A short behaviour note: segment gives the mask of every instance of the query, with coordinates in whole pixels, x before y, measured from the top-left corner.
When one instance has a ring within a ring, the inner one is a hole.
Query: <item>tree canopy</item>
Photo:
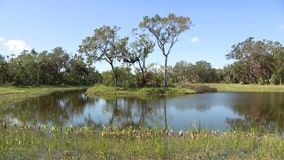
[[[131,43],[130,42],[130,47],[129,51],[124,53],[123,56],[123,61],[131,64],[138,63],[142,76],[142,78],[141,82],[138,82],[140,86],[144,87],[146,85],[147,81],[145,75],[147,71],[146,64],[146,59],[148,58],[149,54],[153,52],[154,50],[155,43],[151,40],[150,39],[148,35],[143,33],[142,34],[138,34],[137,31],[137,29],[133,29],[133,32],[135,36],[135,41]]]
[[[171,13],[166,17],[160,17],[160,15],[156,14],[155,16],[151,17],[146,16],[144,17],[142,22],[140,22],[139,26],[147,30],[154,36],[159,47],[165,59],[164,68],[164,86],[166,87],[168,86],[167,77],[167,70],[168,56],[173,46],[178,40],[179,35],[183,32],[189,29],[192,25],[192,23],[189,17],[177,16],[175,14]]]
[[[250,37],[244,41],[239,43],[232,46],[232,49],[229,54],[226,55],[227,59],[233,59],[237,60],[233,65],[235,69],[233,69],[237,74],[241,81],[249,83],[269,83],[266,81],[272,81],[278,83],[281,81],[283,72],[283,57],[282,59],[284,53],[282,45],[276,41],[274,42],[269,40],[255,41],[253,37]]]
[[[120,39],[117,34],[120,28],[116,26],[115,25],[112,29],[110,26],[103,26],[99,28],[94,30],[94,35],[90,37],[86,37],[82,42],[82,45],[78,46],[80,47],[79,52],[84,53],[86,53],[88,59],[90,63],[98,61],[105,61],[110,65],[114,75],[115,85],[116,87],[118,84],[118,80],[117,82],[118,74],[114,65],[115,61],[120,61],[122,56],[123,52],[126,52],[126,46],[128,39],[128,37],[127,37]]]

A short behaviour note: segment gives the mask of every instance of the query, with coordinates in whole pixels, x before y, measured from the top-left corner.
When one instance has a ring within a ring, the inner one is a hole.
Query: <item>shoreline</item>
[[[0,86],[0,110],[2,110],[8,107],[13,103],[17,102],[30,98],[47,95],[53,93],[53,92],[70,91],[75,90],[86,89],[86,91],[88,87],[86,86],[39,86],[33,87],[29,86],[25,87],[11,86]]]
[[[139,88],[141,89],[133,88],[128,89],[120,88],[110,87],[102,85],[86,86],[38,86],[34,87],[30,86],[25,87],[21,86],[0,86],[0,110],[8,106],[13,103],[29,98],[46,95],[57,91],[61,91],[76,90],[85,89],[87,95],[92,96],[154,96],[170,96],[183,95],[204,93],[221,92],[284,92],[284,85],[265,85],[247,84],[243,85],[239,84],[225,84],[210,83],[206,84],[199,84],[183,85],[176,87],[162,88],[164,87],[154,88]]]

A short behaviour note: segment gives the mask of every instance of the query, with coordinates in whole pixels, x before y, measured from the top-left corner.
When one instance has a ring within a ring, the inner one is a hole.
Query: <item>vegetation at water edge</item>
[[[98,159],[283,159],[284,155],[284,146],[283,135],[265,133],[261,134],[252,130],[248,132],[243,132],[236,130],[226,132],[206,131],[208,130],[198,131],[185,131],[178,133],[158,129],[140,128],[136,129],[129,127],[124,129],[112,128],[97,129],[93,126],[73,128],[71,125],[64,128],[58,128],[55,126],[45,126],[37,127],[28,125],[12,127],[4,125],[0,126],[0,159],[28,159],[32,158],[39,159]]]

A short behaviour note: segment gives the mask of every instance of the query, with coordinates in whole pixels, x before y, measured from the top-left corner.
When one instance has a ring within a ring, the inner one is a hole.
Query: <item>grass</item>
[[[49,94],[56,91],[79,90],[77,89],[87,89],[87,87],[70,87],[50,86],[30,87],[21,87],[7,86],[3,86],[5,87],[0,87],[0,110],[2,110],[8,107],[9,105],[19,101],[21,101],[25,99],[35,97],[44,95]]]
[[[166,88],[162,87],[157,88],[153,87],[139,88],[132,88],[128,89],[105,86],[106,85],[95,85],[87,90],[87,93],[90,95],[180,95],[196,93],[196,91],[190,89],[184,88],[180,88],[170,87]]]
[[[198,84],[200,85],[204,85],[209,86],[213,88],[217,88],[217,91],[220,92],[284,92],[284,85],[266,85],[248,84],[243,85],[239,84],[212,84],[208,83],[210,84]]]
[[[254,132],[239,132],[235,131],[225,132],[215,132],[205,131],[195,132],[194,137],[186,134],[180,137],[177,133],[168,136],[164,130],[143,128],[138,129],[134,129],[130,127],[125,129],[111,128],[106,128],[101,131],[93,127],[73,128],[69,126],[63,129],[59,129],[55,127],[47,128],[36,128],[32,126],[10,127],[1,126],[0,131],[0,159],[284,159],[284,142],[282,136],[267,134],[257,134]],[[185,131],[190,133],[193,131]]]
[[[244,85],[238,84],[222,84],[211,83],[207,84],[195,84],[190,87],[185,86],[181,85],[181,87],[170,87],[166,88],[162,87],[151,87],[128,89],[112,87],[107,86],[103,85],[96,85],[88,89],[87,92],[90,95],[181,95],[198,93],[198,91],[194,90],[194,86],[203,90],[211,92],[212,91],[207,89],[207,88],[212,89],[216,88],[218,93],[219,92],[284,92],[284,85],[264,85],[248,84]],[[204,86],[205,88],[201,87],[199,86]]]
[[[12,87],[1,87],[0,90],[0,94],[3,95],[17,93],[21,93],[25,91],[18,89],[20,88]]]

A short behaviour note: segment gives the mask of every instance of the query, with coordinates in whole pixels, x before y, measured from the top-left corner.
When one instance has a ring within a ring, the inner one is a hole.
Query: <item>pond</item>
[[[175,131],[193,129],[202,129],[223,131],[233,129],[249,130],[252,126],[264,131],[273,131],[277,130],[283,133],[284,127],[284,93],[215,93],[195,94],[183,96],[167,97],[163,96],[147,97],[89,97],[82,91],[57,92],[50,95],[26,100],[16,104],[6,113],[5,120],[11,125],[16,125],[27,124],[39,126],[45,125],[52,126],[65,127],[71,125],[74,127],[79,126],[94,125],[95,127],[110,126],[127,127],[125,126],[140,127],[159,127],[163,128],[167,127]]]

